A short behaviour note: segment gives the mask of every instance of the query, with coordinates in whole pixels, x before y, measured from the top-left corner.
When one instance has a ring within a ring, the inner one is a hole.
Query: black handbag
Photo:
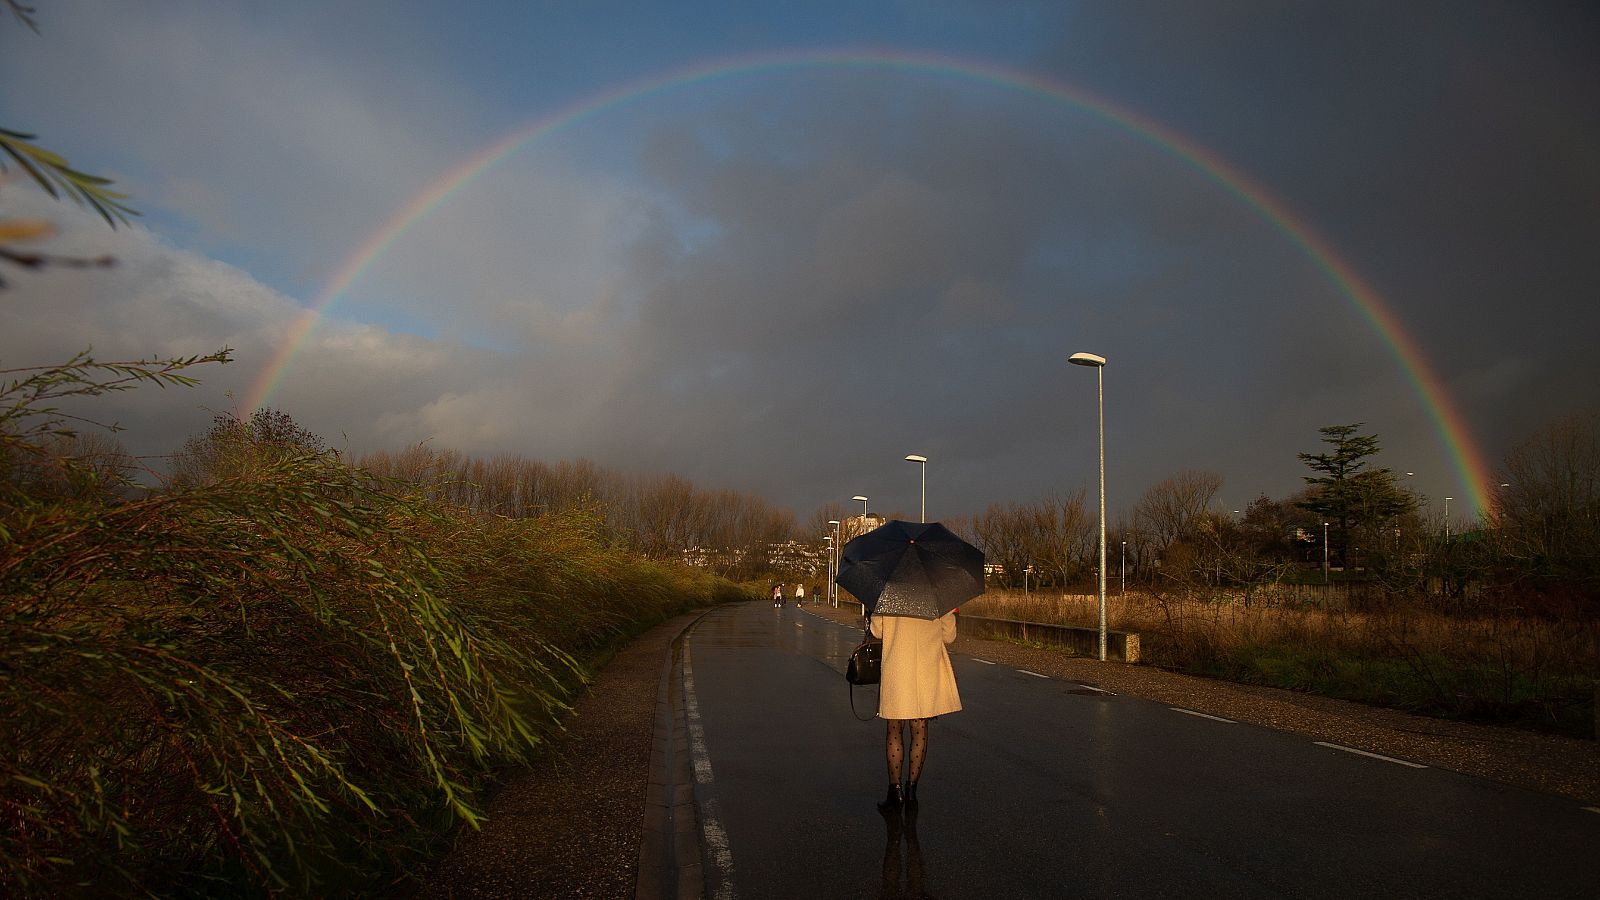
[[[847,665],[846,674],[847,681],[853,685],[861,685],[876,684],[880,682],[883,645],[882,639],[868,638],[854,650]]]
[[[883,641],[869,635],[852,653],[847,666],[845,675],[850,687],[850,700],[853,717],[861,721],[871,721],[872,715],[863,719],[855,709],[854,700],[854,688],[858,685],[872,685],[880,683],[883,648]]]

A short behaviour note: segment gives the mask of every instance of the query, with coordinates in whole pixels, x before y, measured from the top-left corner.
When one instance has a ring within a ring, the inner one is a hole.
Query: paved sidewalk
[[[665,654],[673,639],[698,616],[696,611],[655,626],[616,654],[576,703],[576,712],[541,767],[514,776],[491,801],[482,831],[464,830],[456,848],[441,862],[420,893],[433,898],[634,898],[658,692]]]

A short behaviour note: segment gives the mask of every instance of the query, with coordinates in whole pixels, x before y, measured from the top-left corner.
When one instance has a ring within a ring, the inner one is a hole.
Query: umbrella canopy
[[[851,540],[843,547],[837,583],[862,601],[872,614],[936,619],[984,592],[984,554],[938,523],[913,523],[893,519],[881,527]]]

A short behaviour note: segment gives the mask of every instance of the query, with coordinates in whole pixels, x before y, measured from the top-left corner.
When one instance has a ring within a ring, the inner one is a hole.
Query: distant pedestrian
[[[806,594],[805,593],[805,589],[803,584],[797,584],[795,587],[794,596],[797,608],[803,606]]]
[[[772,595],[773,605],[775,608],[783,606],[783,587],[780,583],[773,587]]]
[[[814,585],[811,591],[811,601],[812,605],[819,605],[821,592],[819,587]]]
[[[954,641],[958,629],[954,612],[933,620],[902,616],[871,616],[870,633],[884,640],[878,717],[886,719],[886,757],[889,779],[888,794],[881,807],[887,808],[916,803],[917,789],[927,753],[929,719],[962,709],[946,645]],[[908,766],[905,757],[905,731],[910,733],[911,752]],[[902,766],[907,769],[902,786]]]

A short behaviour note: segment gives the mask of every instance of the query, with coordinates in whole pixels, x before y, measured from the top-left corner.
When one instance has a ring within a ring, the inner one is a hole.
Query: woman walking
[[[954,641],[957,631],[954,611],[932,620],[903,616],[875,615],[870,620],[871,634],[884,639],[878,717],[887,720],[886,746],[889,786],[883,808],[916,803],[917,789],[928,749],[928,727],[930,718],[961,710],[961,704],[946,645]],[[908,766],[905,758],[906,732],[909,732],[910,754]],[[902,769],[907,769],[902,787]]]

